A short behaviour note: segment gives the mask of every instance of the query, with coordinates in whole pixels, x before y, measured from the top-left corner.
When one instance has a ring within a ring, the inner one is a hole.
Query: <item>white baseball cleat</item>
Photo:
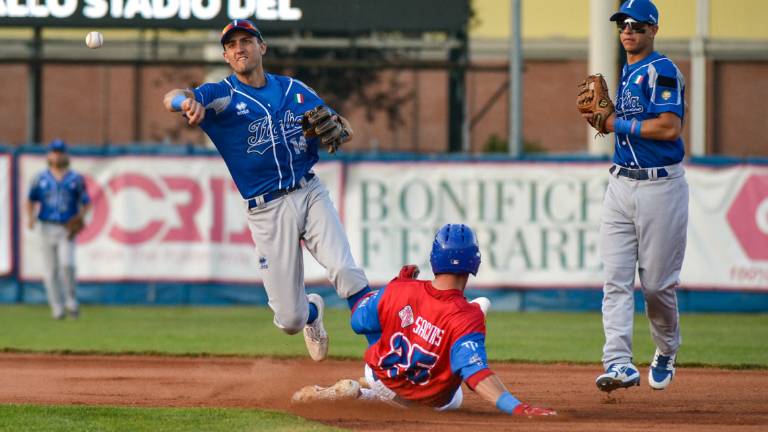
[[[318,316],[314,322],[305,326],[303,332],[306,345],[311,358],[315,361],[322,361],[327,357],[329,341],[329,338],[323,324],[324,302],[320,295],[312,293],[307,295],[308,302],[315,304],[318,310]]]
[[[663,390],[667,388],[671,382],[675,374],[675,355],[668,356],[662,355],[657,347],[653,360],[649,369],[648,379],[650,387],[655,390]]]
[[[634,386],[639,386],[640,382],[640,375],[638,369],[631,363],[614,363],[607,368],[605,373],[600,375],[596,380],[596,386],[602,391],[611,393],[610,392],[620,388],[628,388]]]
[[[323,387],[315,385],[306,386],[295,393],[291,398],[292,403],[308,403],[322,401],[328,401],[351,400],[357,399],[360,395],[360,385],[357,380],[343,379],[329,387]]]
[[[487,316],[488,311],[490,308],[491,304],[490,300],[486,297],[479,297],[470,301],[470,303],[475,303],[479,305],[484,315]]]

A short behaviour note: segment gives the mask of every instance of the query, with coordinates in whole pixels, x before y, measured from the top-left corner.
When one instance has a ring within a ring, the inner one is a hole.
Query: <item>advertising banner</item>
[[[13,265],[12,244],[12,222],[13,210],[11,205],[12,199],[12,189],[11,156],[7,154],[0,154],[0,204],[0,235],[0,277],[10,273]]]
[[[477,232],[482,254],[481,270],[472,285],[478,287],[519,287],[534,288],[601,287],[603,282],[602,267],[599,252],[599,231],[601,204],[608,177],[607,164],[528,163],[366,163],[351,164],[348,168],[345,201],[345,221],[354,255],[363,265],[372,284],[384,284],[393,277],[401,265],[412,263],[419,264],[425,277],[430,277],[429,253],[434,232],[445,223],[467,223]],[[690,191],[690,208],[687,249],[681,280],[682,287],[698,289],[768,290],[768,167],[746,166],[719,169],[691,166],[686,168]]]
[[[473,286],[502,287],[599,286],[601,267],[597,248],[600,207],[607,180],[604,165],[470,163],[359,163],[348,166],[345,205],[346,223],[354,255],[361,261],[372,283],[384,283],[392,278],[402,264],[417,263],[429,277],[429,253],[434,232],[445,223],[466,223],[476,231],[482,252],[481,270]]]
[[[727,169],[697,168],[688,170],[688,179],[690,186],[690,208],[688,238],[685,263],[681,277],[685,286],[705,288],[730,288],[768,290],[768,166],[740,166]]]
[[[222,160],[217,157],[175,157],[119,156],[115,157],[73,157],[73,169],[84,175],[93,204],[85,229],[77,238],[78,279],[85,281],[126,281],[137,280],[205,282],[258,282],[258,276],[254,248],[246,220],[244,202],[237,191]],[[20,278],[25,279],[40,279],[42,272],[39,245],[39,231],[24,229],[20,238]],[[45,156],[24,155],[19,159],[20,201],[25,198],[34,176],[45,168]],[[341,166],[338,162],[317,164],[314,170],[328,188],[335,203],[339,202],[341,186]],[[327,283],[323,268],[305,251],[305,277],[308,282]]]
[[[315,170],[326,185],[342,216],[354,256],[374,286],[386,284],[404,264],[419,264],[425,277],[430,277],[429,253],[434,232],[445,223],[466,223],[478,233],[482,256],[480,272],[470,285],[479,288],[599,288],[604,283],[599,248],[599,228],[603,196],[608,180],[606,163],[405,162],[349,162],[318,163]],[[74,157],[73,168],[85,175],[94,204],[86,229],[77,239],[78,278],[85,281],[150,280],[192,282],[258,282],[257,263],[246,222],[243,203],[219,157],[118,156],[114,157]],[[690,208],[686,256],[681,276],[682,288],[768,291],[768,166],[738,166],[726,168],[688,166],[686,175],[690,186]],[[19,253],[20,278],[37,280],[42,273],[37,232],[26,229],[26,216],[21,211]],[[24,155],[19,158],[18,204],[21,209],[33,176],[46,166],[42,155]],[[0,210],[0,274],[9,272],[14,261],[11,256],[11,205]],[[305,251],[306,282],[327,284],[324,269]],[[0,176],[10,176],[10,158],[0,156]],[[3,202],[10,202],[10,181],[2,181]]]

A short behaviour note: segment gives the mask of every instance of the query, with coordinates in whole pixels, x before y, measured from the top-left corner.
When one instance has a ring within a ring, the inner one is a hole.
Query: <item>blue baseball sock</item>
[[[310,302],[309,305],[309,316],[307,320],[307,324],[311,324],[312,323],[318,318],[319,314],[318,308],[315,304]]]
[[[348,305],[350,309],[351,310],[360,299],[364,296],[372,291],[369,286],[367,286],[358,292],[347,298]]]

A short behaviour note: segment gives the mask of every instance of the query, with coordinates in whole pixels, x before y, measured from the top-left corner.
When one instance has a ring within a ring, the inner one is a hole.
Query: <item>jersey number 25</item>
[[[424,385],[428,383],[431,377],[430,371],[435,365],[439,356],[427,351],[415,344],[411,344],[407,337],[400,333],[396,333],[390,340],[390,352],[380,360],[380,364],[382,368],[387,369],[390,377],[404,376],[409,381],[418,385]]]

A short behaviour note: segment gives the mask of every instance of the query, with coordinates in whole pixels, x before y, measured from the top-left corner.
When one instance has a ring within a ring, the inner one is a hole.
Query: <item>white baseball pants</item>
[[[605,274],[604,294],[602,308],[605,343],[602,361],[606,367],[614,362],[631,362],[634,309],[634,289],[636,270],[639,276],[653,341],[664,355],[677,354],[681,341],[676,291],[686,248],[689,192],[682,165],[668,167],[671,176],[652,180],[635,180],[611,175],[603,204],[602,221],[600,231],[600,245]]]
[[[302,188],[248,211],[247,218],[259,264],[259,272],[264,284],[270,308],[274,311],[274,324],[290,335],[301,331],[305,325],[309,312],[304,283],[304,267],[301,240],[312,255],[326,270],[328,278],[341,298],[347,298],[369,285],[363,270],[354,262],[346,234],[326,188],[318,178],[314,177]]]
[[[42,255],[44,262],[44,269],[43,280],[47,298],[53,317],[57,318],[63,316],[66,310],[73,312],[77,311],[79,306],[76,296],[75,263],[75,241],[69,239],[67,229],[61,224],[41,222],[40,227],[42,250]]]

